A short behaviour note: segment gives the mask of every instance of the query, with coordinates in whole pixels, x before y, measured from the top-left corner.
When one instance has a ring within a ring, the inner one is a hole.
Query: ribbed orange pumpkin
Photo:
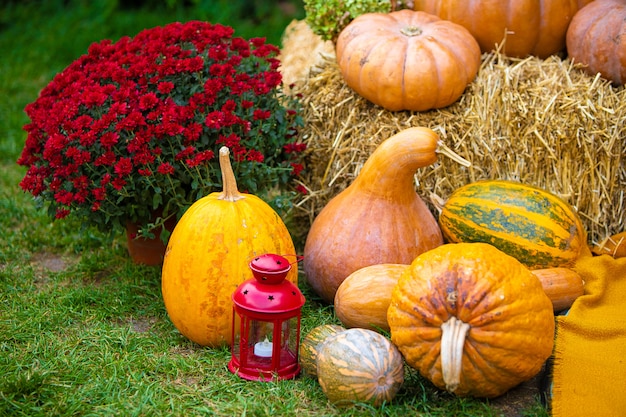
[[[385,402],[392,401],[404,382],[404,361],[398,349],[384,336],[371,330],[354,328],[343,331],[329,337],[320,347],[317,359],[317,371],[318,381],[323,391],[331,403],[338,407],[347,407],[359,402],[370,403],[374,406],[379,406]]]
[[[614,84],[619,86],[626,83],[626,0],[595,0],[594,2],[583,8],[575,15],[567,31],[566,43],[569,56],[574,62],[584,64],[587,72],[592,75],[599,73]]]
[[[538,279],[519,261],[490,245],[483,243],[459,243],[444,245],[419,255],[402,275],[393,291],[388,316],[392,341],[402,353],[407,363],[435,385],[459,396],[496,397],[537,374],[545,361],[552,353],[555,326],[553,308]]]
[[[437,159],[438,135],[429,128],[415,127],[404,130],[381,143],[365,163],[354,182],[328,202],[314,220],[309,230],[304,249],[303,267],[307,280],[315,292],[327,303],[333,303],[336,291],[345,278],[358,269],[372,264],[391,263],[408,264],[419,254],[443,243],[441,231],[434,216],[415,190],[414,175],[418,168],[434,163]]]
[[[571,20],[579,9],[593,0],[414,0],[414,9],[428,12],[461,25],[469,30],[477,40],[483,52],[489,52],[498,44],[506,38],[503,52],[510,56],[521,57],[532,55],[545,58],[564,49],[566,33]]]
[[[476,41],[465,28],[430,14],[406,10],[387,13],[368,13],[358,16],[340,33],[336,43],[337,62],[347,85],[364,98],[388,110],[394,111],[403,110],[423,111],[447,106],[457,101],[477,73],[480,65],[480,49]]]
[[[167,312],[175,327],[187,338],[201,345],[214,347],[231,343],[232,304],[231,295],[238,285],[252,277],[248,264],[253,257],[267,253],[287,255],[295,254],[295,248],[288,230],[279,215],[266,203],[257,196],[239,193],[230,162],[228,148],[224,147],[220,151],[219,158],[223,180],[223,191],[212,193],[194,203],[179,220],[169,240],[162,269],[162,293]],[[298,268],[295,262],[287,277],[290,282],[297,283]]]

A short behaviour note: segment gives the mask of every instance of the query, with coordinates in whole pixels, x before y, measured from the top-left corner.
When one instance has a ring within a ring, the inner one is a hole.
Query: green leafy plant
[[[241,190],[269,197],[269,193],[295,195],[296,189],[293,180],[303,168],[300,156],[306,145],[297,141],[297,128],[303,124],[298,114],[298,101],[282,93],[277,47],[266,43],[263,38],[244,39],[233,36],[234,30],[227,26],[191,21],[144,30],[133,38],[124,37],[115,43],[107,40],[90,45],[89,51],[56,76],[42,91],[36,101],[24,108],[32,122],[24,126],[28,136],[18,163],[29,168],[20,185],[35,196],[41,205],[47,204],[50,215],[58,219],[74,214],[80,217],[86,225],[94,225],[103,230],[116,230],[130,221],[138,224],[160,224],[170,217],[180,215],[197,199],[219,189],[221,183],[216,153],[220,146],[229,146],[234,159],[234,169]],[[155,223],[152,215],[157,209],[161,214]]]
[[[392,2],[389,0],[304,0],[305,20],[315,34],[319,35],[324,40],[330,40],[335,41],[342,29],[346,27],[352,20],[362,14],[374,12],[389,13],[392,9]]]

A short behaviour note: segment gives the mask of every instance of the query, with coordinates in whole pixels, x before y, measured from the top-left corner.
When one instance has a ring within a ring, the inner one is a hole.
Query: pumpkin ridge
[[[486,357],[491,357],[496,355],[486,355],[480,351],[476,346],[465,345],[464,352],[466,356],[467,363],[471,364],[471,372],[480,374],[484,385],[483,389],[492,392],[499,390],[499,383],[494,383],[491,381],[497,381],[506,380],[508,385],[515,384],[515,380],[519,379],[517,372],[506,367],[498,366],[500,365],[492,360],[487,360]],[[520,356],[519,360],[524,360],[524,358]],[[465,370],[467,371],[467,366]]]
[[[468,65],[469,61],[461,52],[475,48],[479,48],[472,42],[468,42],[475,40],[459,36],[458,30],[454,30],[447,25],[442,23],[447,23],[443,20],[433,23],[428,36],[429,40],[439,48],[445,54],[452,55],[455,59],[450,61],[455,67],[449,67],[445,68],[455,74],[464,74],[466,79],[470,81],[474,78],[473,74],[477,72],[480,65],[480,54],[475,55],[476,59],[471,64],[473,65]],[[452,100],[452,96],[461,95],[468,85],[458,86],[458,91],[454,90],[450,92],[449,96],[444,99],[438,98],[437,101],[446,100]],[[438,66],[438,84],[442,80],[447,78],[441,74],[442,69]],[[442,86],[447,86],[443,82]],[[460,65],[464,63],[467,65]]]

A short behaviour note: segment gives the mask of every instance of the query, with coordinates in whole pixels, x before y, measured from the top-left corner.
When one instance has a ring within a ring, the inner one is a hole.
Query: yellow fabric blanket
[[[590,253],[578,261],[575,269],[585,281],[585,294],[576,300],[567,315],[557,317],[557,335],[555,345],[552,396],[552,417],[626,417],[626,258],[615,259],[607,255],[592,257]]]

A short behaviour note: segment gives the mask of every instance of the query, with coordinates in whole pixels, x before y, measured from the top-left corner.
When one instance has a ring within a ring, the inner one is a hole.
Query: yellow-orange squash
[[[576,299],[584,294],[584,282],[581,276],[573,269],[561,267],[537,269],[531,271],[540,281],[545,292],[552,302],[554,311],[557,312],[568,309]]]
[[[187,338],[201,345],[214,347],[231,343],[232,304],[231,295],[238,285],[252,277],[248,264],[253,257],[268,253],[288,255],[295,254],[295,248],[289,232],[279,215],[266,203],[257,196],[239,193],[230,162],[228,148],[220,149],[219,158],[223,180],[223,191],[213,193],[198,200],[186,211],[177,224],[168,242],[162,270],[162,293],[167,312],[173,324]],[[290,282],[297,283],[297,264],[294,264],[287,277]]]
[[[421,111],[448,106],[458,100],[468,85],[477,75],[481,57],[479,45],[469,32],[461,26],[429,14],[405,9],[389,13],[368,13],[360,15],[341,31],[336,43],[337,62],[346,84],[362,97],[390,111],[406,110]]]
[[[403,273],[393,291],[388,316],[392,341],[402,353],[407,363],[435,385],[459,396],[496,397],[537,374],[545,361],[552,353],[555,326],[553,306],[537,278],[519,261],[490,245],[482,243],[446,244],[418,256]]]
[[[350,274],[340,285],[335,295],[334,304],[335,314],[344,326],[351,328],[355,327],[368,329],[376,331],[388,331],[387,312],[391,298],[391,293],[404,269],[409,266],[405,264],[378,264],[364,267]]]
[[[430,129],[421,127],[412,127],[404,130],[381,143],[368,159],[352,184],[329,201],[313,221],[305,242],[303,264],[307,280],[314,291],[327,303],[332,304],[339,285],[353,272],[363,267],[375,264],[390,263],[408,264],[419,254],[442,244],[443,238],[436,220],[425,203],[416,192],[413,177],[419,168],[432,164],[437,160],[438,135]]]
[[[483,242],[488,243],[513,256],[531,269],[537,269],[553,267],[571,267],[586,249],[586,232],[577,213],[571,206],[554,194],[543,189],[516,181],[498,180],[485,180],[470,183],[456,189],[445,202],[439,217],[439,222],[443,235],[448,242]]]
[[[521,57],[532,55],[544,58],[561,51],[565,48],[566,31],[577,11],[592,0],[414,0],[414,9],[428,12],[467,28],[477,40],[483,52],[491,51],[505,40],[503,52],[510,56]]]

